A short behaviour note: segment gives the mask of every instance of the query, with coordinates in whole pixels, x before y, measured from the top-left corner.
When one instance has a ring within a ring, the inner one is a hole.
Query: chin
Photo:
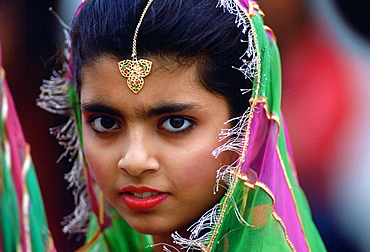
[[[166,227],[154,226],[134,226],[130,225],[134,230],[142,234],[146,234],[150,235],[155,236],[169,235],[176,231],[176,229]]]
[[[170,235],[176,231],[183,235],[187,233],[186,229],[193,223],[191,223],[188,225],[183,225],[179,224],[177,225],[173,225],[174,222],[168,219],[159,221],[156,221],[152,219],[152,221],[148,220],[145,220],[144,218],[140,220],[139,221],[130,219],[126,219],[127,223],[136,231],[140,233],[145,234],[156,236],[165,236]]]

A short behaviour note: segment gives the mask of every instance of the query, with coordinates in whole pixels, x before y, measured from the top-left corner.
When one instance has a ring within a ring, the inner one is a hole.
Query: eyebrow
[[[143,120],[154,117],[155,116],[159,116],[165,114],[184,112],[193,112],[201,110],[204,106],[193,102],[187,103],[181,102],[172,101],[168,102],[161,102],[147,109],[143,108],[139,110],[135,113],[135,117],[139,118]],[[88,101],[81,104],[81,108],[85,111],[96,113],[100,113],[112,115],[119,117],[123,117],[124,115],[120,110],[113,107],[105,104],[98,101],[91,101],[93,102]]]
[[[111,107],[98,102],[84,102],[86,103],[82,103],[81,106],[82,110],[95,113],[100,113],[113,115],[118,117],[122,116],[122,113],[118,110]]]
[[[150,118],[154,116],[157,116],[170,113],[188,112],[192,112],[200,110],[204,106],[191,102],[192,103],[172,102],[165,102],[157,104],[147,111],[141,111],[141,115]]]

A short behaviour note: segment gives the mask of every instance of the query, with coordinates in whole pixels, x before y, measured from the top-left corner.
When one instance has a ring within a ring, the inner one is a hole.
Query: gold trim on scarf
[[[32,249],[31,235],[30,224],[30,197],[27,186],[26,181],[27,175],[31,165],[30,147],[27,143],[25,153],[25,159],[23,160],[22,169],[22,188],[23,186],[22,205],[23,217],[24,217],[23,221],[25,232],[25,236],[26,246],[29,251],[33,250]]]
[[[98,230],[90,240],[86,242],[83,246],[76,250],[75,252],[82,252],[86,251],[91,248],[94,244],[99,238],[99,237],[104,234],[103,233],[101,229],[99,228]]]
[[[276,37],[274,32],[269,26],[265,25],[264,26],[263,25],[264,29],[270,33],[275,42],[277,42],[277,37]]]
[[[263,109],[264,108],[266,115],[269,120],[273,120],[277,122],[279,128],[278,130],[280,133],[281,125],[281,121],[279,116],[270,112],[268,108],[267,102],[268,98],[266,97],[258,97],[258,98],[254,98],[250,99],[251,104],[255,99],[257,100],[255,101],[257,104],[261,103],[265,104],[264,105]]]
[[[255,3],[249,2],[248,11],[249,16],[254,17],[256,17],[255,11],[257,11],[259,15],[261,15],[263,18],[265,15],[261,9],[260,10],[259,4]]]
[[[304,235],[304,237],[308,251],[310,252],[311,250],[309,243],[305,234],[305,232],[300,214],[299,210],[297,205],[295,196],[286,170],[285,164],[282,158],[279,147],[277,145],[276,147],[277,153],[284,173],[284,177],[288,186],[290,192],[294,203],[294,205],[299,223],[302,230],[302,232]]]
[[[294,245],[290,239],[286,229],[286,226],[284,222],[280,216],[279,216],[275,210],[275,197],[274,195],[267,185],[260,181],[256,181],[255,183],[252,183],[249,178],[249,176],[243,173],[240,173],[236,175],[240,180],[244,181],[244,185],[251,189],[256,189],[256,187],[258,187],[265,191],[269,196],[273,202],[272,206],[271,207],[271,211],[273,216],[279,223],[282,227],[284,234],[285,239],[292,251],[296,251],[296,249]]]

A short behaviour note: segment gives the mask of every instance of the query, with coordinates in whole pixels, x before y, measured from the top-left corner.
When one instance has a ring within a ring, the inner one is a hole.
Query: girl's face
[[[205,212],[216,204],[223,195],[224,190],[214,194],[217,168],[224,164],[231,164],[236,158],[234,153],[225,152],[215,159],[210,153],[221,144],[218,135],[221,129],[226,127],[223,123],[229,119],[229,111],[225,99],[206,90],[197,82],[195,66],[169,69],[173,63],[167,64],[166,69],[159,66],[158,61],[153,60],[152,72],[145,79],[145,85],[138,94],[134,94],[126,85],[126,79],[120,74],[116,60],[105,57],[83,69],[81,81],[81,105],[83,116],[83,130],[84,150],[88,165],[98,185],[107,199],[119,212],[132,228],[141,233],[152,234],[157,241],[176,230],[182,233]]]

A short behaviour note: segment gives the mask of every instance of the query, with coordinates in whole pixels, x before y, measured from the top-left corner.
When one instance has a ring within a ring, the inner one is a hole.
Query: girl
[[[70,114],[70,119],[65,126],[53,130],[74,161],[74,167],[67,178],[75,188],[77,207],[66,223],[65,232],[87,232],[86,244],[80,250],[145,251],[177,251],[181,249],[205,251],[325,251],[324,247],[312,222],[307,204],[297,182],[280,112],[280,62],[272,31],[263,25],[262,12],[254,1],[220,0],[148,0],[88,0],[81,5],[72,24],[69,63],[65,65],[65,76],[57,76],[43,85],[39,105],[53,112]]]

